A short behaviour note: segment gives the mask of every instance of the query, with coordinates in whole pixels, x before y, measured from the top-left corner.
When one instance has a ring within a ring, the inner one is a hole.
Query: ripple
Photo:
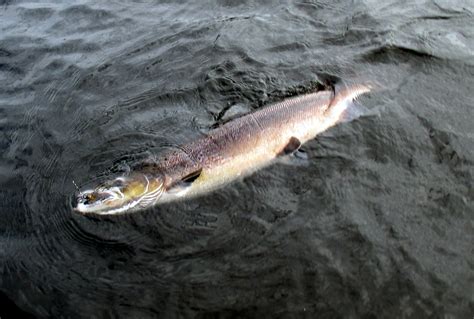
[[[88,3],[79,4],[14,2],[1,5],[0,34],[0,116],[1,148],[0,171],[0,253],[3,294],[21,309],[39,317],[83,316],[122,317],[269,316],[386,317],[428,317],[435,309],[438,316],[467,317],[472,266],[472,229],[469,225],[472,208],[472,132],[470,88],[474,87],[472,65],[471,6],[465,1],[416,2],[411,6],[370,1],[339,3],[325,1],[278,4],[246,2],[236,5],[224,0],[202,5],[169,1],[160,4]],[[376,112],[350,123],[334,127],[304,145],[309,160],[305,167],[278,163],[202,197],[157,206],[135,214],[116,216],[86,216],[73,213],[75,189],[72,180],[84,187],[127,171],[145,159],[155,159],[240,114],[284,98],[317,90],[336,82],[351,83],[368,80],[383,86],[359,102]],[[0,308],[0,317],[9,317]]]

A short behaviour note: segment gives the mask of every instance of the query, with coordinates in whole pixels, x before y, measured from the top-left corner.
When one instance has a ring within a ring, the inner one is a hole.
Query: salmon
[[[341,122],[349,121],[358,116],[357,107],[353,100],[372,89],[369,85],[355,85],[341,89],[336,92],[328,90],[289,98],[233,120],[211,131],[205,136],[193,140],[164,155],[154,162],[145,163],[126,176],[121,176],[94,189],[79,193],[76,210],[83,213],[115,214],[139,210],[158,204],[197,196],[211,192],[241,177],[246,176],[272,163],[277,159],[284,156],[291,156],[299,151],[301,145]]]

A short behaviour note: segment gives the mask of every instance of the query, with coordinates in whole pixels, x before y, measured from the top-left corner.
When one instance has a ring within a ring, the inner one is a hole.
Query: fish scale
[[[106,200],[109,206],[101,210],[100,203],[91,203],[96,206],[88,211],[83,201],[77,210],[102,214],[142,209],[152,205],[205,194],[225,185],[242,176],[246,176],[259,169],[272,163],[275,159],[288,153],[295,152],[301,145],[329,128],[346,119],[347,114],[354,114],[358,112],[348,113],[356,105],[351,101],[359,95],[370,90],[369,86],[359,85],[340,90],[334,95],[334,91],[322,91],[292,98],[269,105],[259,110],[233,120],[217,128],[206,135],[181,146],[163,156],[154,163],[148,163],[135,171],[128,177],[121,178],[129,184],[122,186],[124,196],[115,196],[113,191],[107,191],[115,198]],[[127,189],[128,185],[140,184],[136,181],[147,181],[146,188],[142,185],[132,186],[136,189]],[[89,194],[102,191],[97,189],[85,192]],[[143,191],[137,196],[137,189],[147,189]],[[102,198],[96,194],[95,198]]]
[[[333,99],[333,91],[321,91],[302,96],[291,98],[238,118],[212,131],[206,136],[189,143],[182,150],[191,157],[197,159],[177,174],[176,164],[182,156],[178,155],[175,163],[168,162],[164,165],[158,165],[165,175],[170,177],[168,186],[176,183],[176,181],[198,169],[202,169],[201,176],[186,191],[187,197],[210,191],[231,181],[236,177],[247,175],[262,167],[271,163],[285,147],[291,138],[295,137],[303,143],[316,136],[320,132],[337,123],[324,123],[323,115]],[[173,200],[173,196],[164,195],[161,201],[168,201]]]

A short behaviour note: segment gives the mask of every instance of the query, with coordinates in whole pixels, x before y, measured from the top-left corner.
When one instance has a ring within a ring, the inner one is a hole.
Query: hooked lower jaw
[[[75,206],[74,211],[87,215],[87,214],[100,215],[113,215],[122,213],[130,210],[131,208],[131,203],[116,207],[117,208],[105,207],[96,207],[92,208],[85,205],[81,203],[78,203],[76,207]]]
[[[118,215],[127,212],[129,212],[133,209],[128,205],[123,206],[116,208],[110,208],[106,210],[101,209],[95,210],[84,209],[83,207],[79,207],[79,204],[78,207],[74,208],[75,211],[85,215]]]

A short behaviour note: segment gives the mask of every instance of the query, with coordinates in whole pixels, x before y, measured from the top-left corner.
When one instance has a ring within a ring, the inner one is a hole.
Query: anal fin
[[[297,138],[295,137],[291,137],[288,143],[278,155],[286,155],[294,153],[299,149],[301,145],[301,141]]]
[[[279,162],[283,164],[295,166],[304,166],[308,164],[308,156],[306,152],[300,148],[302,144],[300,140],[295,137],[291,137],[288,143],[279,154]]]

